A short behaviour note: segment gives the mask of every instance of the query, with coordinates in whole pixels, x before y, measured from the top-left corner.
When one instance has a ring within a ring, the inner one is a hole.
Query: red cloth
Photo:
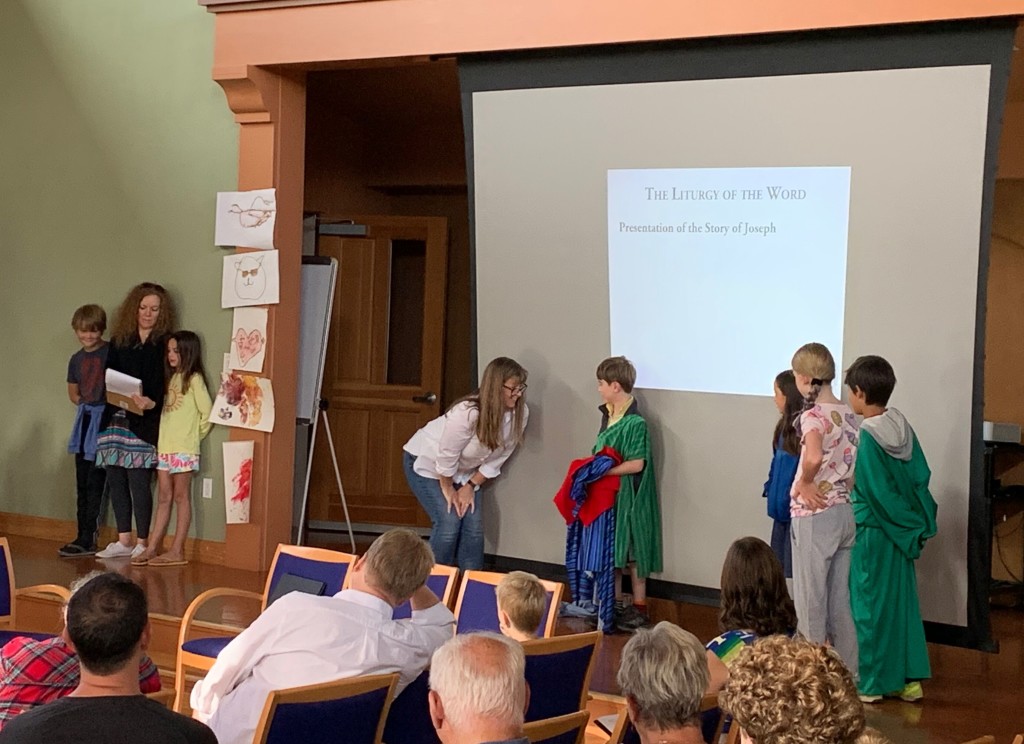
[[[590,525],[600,514],[615,506],[615,499],[620,486],[620,479],[618,475],[612,476],[607,475],[586,485],[587,496],[576,517],[585,525]],[[593,461],[598,456],[607,456],[612,458],[616,465],[621,464],[622,456],[611,447],[605,447],[593,456],[572,461],[562,485],[554,498],[554,503],[565,520],[567,525],[573,522],[573,511],[575,504],[571,496],[571,491],[575,474],[579,469]]]

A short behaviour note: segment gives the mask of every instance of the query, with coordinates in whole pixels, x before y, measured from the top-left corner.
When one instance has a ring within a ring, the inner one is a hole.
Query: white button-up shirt
[[[413,612],[410,620],[392,620],[392,606],[371,594],[349,589],[327,598],[294,591],[277,600],[246,629],[223,649],[207,676],[194,686],[190,700],[197,719],[207,721],[221,744],[249,744],[253,739],[268,693],[272,690],[325,682],[356,676],[400,672],[397,694],[426,668],[434,651],[454,634],[455,616],[442,604]]]
[[[412,468],[419,475],[437,480],[442,476],[451,477],[457,483],[465,483],[478,470],[490,480],[500,475],[501,467],[515,449],[516,443],[512,430],[514,414],[511,410],[505,412],[502,424],[502,446],[492,451],[478,439],[475,433],[480,410],[470,401],[463,401],[430,422],[416,432],[402,449],[417,458]],[[523,403],[523,426],[528,422],[529,408]]]

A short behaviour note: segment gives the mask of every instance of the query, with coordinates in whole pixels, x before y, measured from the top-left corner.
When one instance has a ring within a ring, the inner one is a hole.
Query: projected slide
[[[638,367],[637,385],[645,388],[743,395],[770,395],[775,374],[788,367],[794,350],[810,340],[826,343],[841,366],[846,276],[850,167],[782,167],[770,168],[608,170],[608,237],[611,352],[628,356]]]

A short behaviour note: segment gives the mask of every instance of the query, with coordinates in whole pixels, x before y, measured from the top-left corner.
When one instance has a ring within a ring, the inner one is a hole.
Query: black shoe
[[[650,625],[650,621],[647,615],[641,612],[633,605],[629,605],[620,610],[617,608],[615,614],[615,627],[622,632],[630,633],[640,628],[646,627]]]
[[[85,557],[94,555],[96,551],[95,545],[86,545],[76,540],[61,547],[58,552],[61,557]]]

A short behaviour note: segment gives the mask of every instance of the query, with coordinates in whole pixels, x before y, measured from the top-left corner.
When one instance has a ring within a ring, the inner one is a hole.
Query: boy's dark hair
[[[870,405],[886,406],[893,391],[897,380],[893,369],[889,362],[880,356],[869,355],[857,358],[846,371],[845,375],[844,384],[852,390],[857,389],[865,395],[865,402]]]
[[[71,324],[72,328],[77,331],[97,331],[102,334],[106,331],[107,323],[107,319],[105,311],[101,306],[94,304],[88,304],[80,307],[74,312]]]
[[[143,589],[132,581],[116,573],[107,572],[89,581],[72,596],[67,607],[67,632],[83,667],[94,674],[108,675],[121,669],[131,660],[148,621],[147,601]]]
[[[634,365],[624,356],[606,358],[598,366],[596,374],[597,378],[608,383],[618,383],[624,392],[631,393],[636,380],[636,371]]]

